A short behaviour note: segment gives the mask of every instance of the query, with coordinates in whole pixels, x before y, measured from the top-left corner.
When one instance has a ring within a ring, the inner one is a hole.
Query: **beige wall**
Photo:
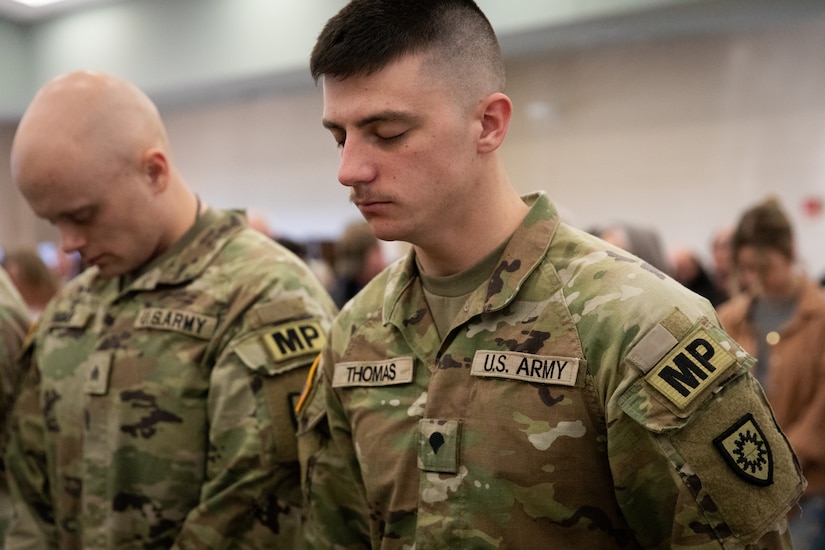
[[[771,193],[780,197],[795,220],[802,256],[815,274],[825,271],[825,220],[803,216],[802,203],[805,198],[825,196],[825,43],[825,19],[799,25],[766,30],[557,54],[538,62],[516,64],[509,67],[510,95],[518,106],[504,152],[515,184],[522,190],[544,189],[568,211],[573,221],[586,228],[618,221],[639,221],[661,228],[668,245],[687,244],[705,248],[714,229],[733,222],[743,208]]]
[[[658,227],[668,245],[687,244],[705,251],[712,230],[734,221],[742,209],[769,193],[780,195],[795,220],[802,255],[812,273],[825,272],[825,219],[804,216],[800,203],[808,197],[825,198],[825,46],[825,19],[793,26],[560,52],[542,58],[509,63],[508,92],[515,102],[515,114],[503,153],[515,186],[522,192],[545,189],[572,222],[586,228],[618,221],[634,221]],[[336,183],[337,153],[333,141],[320,126],[321,102],[318,90],[267,97],[251,97],[164,113],[180,169],[204,199],[218,207],[248,207],[265,213],[278,233],[295,238],[333,237],[358,212],[346,202],[347,191]],[[0,126],[0,246],[36,240],[43,230],[34,225],[8,182],[8,149],[13,128]]]
[[[56,235],[53,229],[46,223],[34,217],[19,192],[11,185],[9,171],[9,154],[15,126],[8,124],[0,124],[0,248],[10,248],[18,246],[27,246],[42,241],[52,241],[56,239]]]

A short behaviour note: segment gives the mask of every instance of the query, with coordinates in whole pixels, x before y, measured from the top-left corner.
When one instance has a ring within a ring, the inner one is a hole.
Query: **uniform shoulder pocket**
[[[722,331],[705,320],[674,336],[674,346],[663,353],[658,361],[644,361],[643,375],[626,389],[619,399],[622,411],[649,431],[693,497],[692,503],[682,503],[674,516],[676,522],[685,521],[684,525],[674,526],[674,533],[681,531],[687,536],[704,523],[719,539],[732,538],[747,543],[754,541],[780,521],[800,495],[805,486],[796,458],[778,425],[760,387],[747,371],[753,360]]]
[[[326,342],[326,336],[320,320],[316,318],[303,318],[305,319],[289,320],[277,324],[260,327],[245,337],[234,346],[233,350],[248,367],[263,374],[273,375],[283,373],[295,368],[308,365],[321,351]]]
[[[655,433],[681,427],[728,383],[746,372],[752,360],[729,336],[704,318],[690,326],[681,313],[677,311],[653,329],[628,353],[627,362],[642,375],[620,396],[619,403],[624,412]]]

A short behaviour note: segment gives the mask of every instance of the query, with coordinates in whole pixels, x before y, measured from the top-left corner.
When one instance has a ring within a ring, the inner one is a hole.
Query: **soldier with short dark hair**
[[[323,83],[323,123],[338,144],[341,157],[338,178],[380,239],[409,241],[412,251],[373,279],[340,313],[298,412],[307,517],[305,535],[312,548],[699,548],[790,548],[786,516],[805,486],[795,458],[750,370],[754,360],[720,329],[712,306],[637,257],[562,223],[551,201],[542,192],[519,198],[497,153],[507,131],[513,107],[505,93],[503,62],[492,27],[472,0],[351,0],[322,30],[311,56],[311,73]]]
[[[301,495],[293,410],[310,364],[322,346],[335,306],[309,269],[295,256],[265,236],[249,228],[243,212],[211,210],[188,187],[174,165],[162,119],[148,97],[131,84],[110,75],[76,71],[50,81],[35,95],[15,134],[11,155],[12,178],[35,213],[57,227],[64,250],[79,253],[89,268],[66,284],[42,314],[33,342],[23,353],[29,371],[15,409],[7,462],[16,513],[6,539],[7,548],[291,548],[299,539]]]

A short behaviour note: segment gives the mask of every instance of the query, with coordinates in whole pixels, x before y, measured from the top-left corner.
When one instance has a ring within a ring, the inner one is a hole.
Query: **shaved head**
[[[145,94],[129,83],[106,74],[90,72],[74,72],[57,78],[46,84],[35,96],[20,123],[12,147],[12,172],[28,167],[30,161],[47,154],[93,154],[102,169],[114,168],[125,169],[138,162],[142,153],[152,147],[168,149],[166,134],[157,109]],[[19,183],[28,183],[25,177]],[[42,180],[34,183],[47,184]]]
[[[21,119],[12,144],[11,157],[12,178],[36,214],[59,227],[64,251],[79,251],[86,261],[100,265],[102,272],[121,273],[138,267],[161,252],[184,233],[191,223],[195,202],[194,195],[188,191],[172,169],[167,135],[157,108],[145,94],[132,84],[111,75],[97,72],[79,71],[57,77],[39,90]],[[128,243],[129,239],[146,243],[142,247]],[[105,262],[114,267],[110,270],[103,269]],[[114,241],[121,233],[123,243]]]

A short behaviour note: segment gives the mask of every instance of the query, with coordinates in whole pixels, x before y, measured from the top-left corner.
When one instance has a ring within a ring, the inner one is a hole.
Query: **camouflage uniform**
[[[96,269],[88,270],[70,282],[41,316],[34,344],[25,351],[31,368],[15,411],[14,430],[7,455],[16,513],[8,541],[16,548],[102,549],[107,548],[293,548],[298,532],[301,502],[293,406],[306,378],[306,369],[320,350],[335,307],[312,273],[291,253],[248,227],[241,213],[208,211],[180,241],[129,281],[98,277]]]
[[[711,305],[629,254],[563,224],[544,194],[524,198],[532,208],[511,239],[489,282],[474,292],[444,339],[437,336],[412,254],[381,273],[335,320],[323,359],[299,413],[299,437],[308,513],[305,534],[314,548],[513,548],[740,548],[758,539],[769,548],[790,547],[784,517],[805,486],[795,458],[760,389],[748,372],[754,360],[719,329]]]
[[[5,447],[7,414],[13,401],[16,386],[19,381],[19,368],[16,360],[22,346],[30,321],[27,307],[4,270],[0,267],[0,455]],[[2,535],[11,512],[11,506],[8,495],[8,489],[3,471],[0,467],[0,548],[3,548]]]
[[[2,391],[2,409],[0,419],[4,419],[8,404],[13,395],[18,376],[18,369],[16,365],[16,360],[29,326],[30,318],[27,307],[8,276],[4,270],[0,267],[0,387]]]

